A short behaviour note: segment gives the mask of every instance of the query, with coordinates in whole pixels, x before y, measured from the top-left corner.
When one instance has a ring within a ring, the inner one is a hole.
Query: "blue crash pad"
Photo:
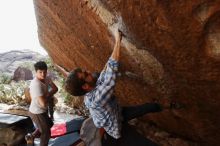
[[[0,113],[0,128],[7,128],[12,126],[23,125],[27,125],[25,124],[32,125],[32,122],[30,118],[29,117],[17,115],[4,113]]]
[[[79,140],[80,142],[80,136],[78,132],[74,132],[74,133],[67,134],[56,138],[51,138],[49,141],[48,146],[71,146],[78,142]],[[35,146],[39,146],[40,142],[40,139],[39,138],[35,138],[34,143]]]

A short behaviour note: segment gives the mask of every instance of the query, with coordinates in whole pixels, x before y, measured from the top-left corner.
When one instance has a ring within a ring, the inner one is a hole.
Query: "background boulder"
[[[19,67],[15,70],[13,78],[14,81],[17,81],[24,80],[22,81],[31,80],[33,79],[33,75],[31,70],[23,67]]]

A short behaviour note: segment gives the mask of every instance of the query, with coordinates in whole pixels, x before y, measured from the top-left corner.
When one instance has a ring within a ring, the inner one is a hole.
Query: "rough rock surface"
[[[33,79],[33,76],[32,71],[26,68],[22,67],[18,67],[15,71],[14,73],[13,80],[17,81],[24,80],[22,81],[29,80]]]
[[[1,139],[0,144],[1,146],[4,146],[2,145],[1,144],[4,143],[10,146],[20,145],[19,144],[20,142],[21,144],[24,139],[25,134],[25,130],[21,128],[14,126],[13,127],[7,128],[1,128],[0,135],[0,141]]]
[[[220,132],[220,116],[219,112],[220,108],[220,45],[219,41],[220,35],[220,0],[204,0],[184,1],[174,0],[170,1],[166,0],[161,1],[157,0],[67,0],[34,0],[40,41],[55,63],[70,70],[77,66],[81,66],[92,71],[98,71],[102,69],[112,50],[114,42],[112,35],[112,31],[116,25],[122,30],[125,35],[122,41],[122,45],[121,72],[126,72],[127,74],[119,79],[116,89],[116,93],[122,105],[131,105],[143,103],[155,99],[162,99],[169,98],[183,104],[184,108],[177,110],[165,111],[161,113],[147,116],[144,119],[150,119],[158,125],[166,130],[175,134],[197,142],[201,145],[219,145]]]

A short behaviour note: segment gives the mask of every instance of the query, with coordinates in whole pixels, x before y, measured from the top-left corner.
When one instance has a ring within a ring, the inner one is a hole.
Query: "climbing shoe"
[[[34,138],[32,134],[31,133],[27,133],[29,134],[25,135],[25,141],[26,139],[27,146],[33,146],[34,144]]]

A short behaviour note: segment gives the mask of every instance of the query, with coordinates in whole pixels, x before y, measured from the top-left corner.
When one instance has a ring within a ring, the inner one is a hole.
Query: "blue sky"
[[[26,49],[38,52],[44,55],[47,54],[45,50],[41,47],[38,40],[37,31],[37,27],[35,15],[34,10],[33,1],[31,0],[0,0],[0,53],[5,52],[12,50],[22,50]]]

